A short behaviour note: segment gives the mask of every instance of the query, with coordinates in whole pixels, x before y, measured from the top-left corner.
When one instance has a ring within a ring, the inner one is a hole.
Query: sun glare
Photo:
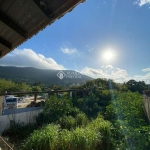
[[[102,56],[103,56],[104,59],[108,61],[110,61],[114,59],[115,55],[114,51],[112,49],[108,49],[104,51]]]

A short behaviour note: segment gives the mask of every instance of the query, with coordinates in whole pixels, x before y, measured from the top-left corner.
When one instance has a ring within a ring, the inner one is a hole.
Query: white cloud
[[[95,78],[103,78],[112,79],[116,82],[121,83],[125,82],[131,79],[133,79],[137,81],[145,81],[145,83],[149,84],[150,82],[150,72],[142,76],[142,75],[129,76],[129,75],[126,70],[119,68],[114,68],[113,66],[109,65],[104,67],[103,65],[100,69],[95,69],[87,67],[85,67],[85,68],[81,70],[81,73],[92,77]]]
[[[77,50],[75,49],[70,49],[66,47],[65,48],[61,48],[61,51],[65,54],[70,54],[68,55],[72,54],[77,53]]]
[[[150,72],[150,68],[146,68],[141,70],[144,72]]]
[[[140,6],[140,7],[144,5],[150,5],[150,0],[138,0],[134,3],[137,4]]]
[[[92,77],[95,78],[99,77],[100,76],[104,76],[103,70],[90,68],[89,67],[85,67],[85,68],[81,70],[81,73]]]
[[[106,68],[111,69],[113,69],[113,66],[111,65],[107,65]]]
[[[106,66],[105,68],[103,67],[100,68],[102,69],[95,69],[87,67],[86,67],[80,72],[86,75],[90,76],[94,78],[105,78],[110,79],[108,78],[115,80],[117,82],[123,82],[127,79],[129,78],[129,77],[126,71],[122,69],[118,68],[114,68],[110,65]]]
[[[54,59],[50,58],[47,58],[41,54],[38,54],[31,49],[23,49],[21,50],[15,49],[12,53],[7,55],[1,59],[0,60],[0,65],[6,66],[10,66],[27,67],[33,67],[43,69],[50,69],[61,70],[65,69],[62,65],[58,64],[57,63]]]

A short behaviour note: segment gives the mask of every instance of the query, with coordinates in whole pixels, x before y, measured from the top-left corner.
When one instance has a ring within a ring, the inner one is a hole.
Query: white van
[[[18,103],[20,98],[18,97],[9,96],[9,97],[4,98],[3,105],[4,105],[4,109],[13,108],[18,108]]]

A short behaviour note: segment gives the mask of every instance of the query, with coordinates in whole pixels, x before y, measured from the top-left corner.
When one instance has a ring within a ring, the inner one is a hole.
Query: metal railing
[[[4,139],[4,137],[3,139],[0,135],[0,150],[13,150],[13,149]]]
[[[34,94],[32,95],[37,94],[47,93],[50,94],[58,93],[67,92],[87,92],[93,90],[91,89],[67,89],[65,90],[56,90],[46,91],[36,92],[38,91],[32,92],[12,92],[4,93],[0,93],[0,96],[11,95],[16,95],[23,94],[21,95],[28,94]]]
[[[0,96],[11,95],[26,95],[27,94],[34,95],[34,101],[36,101],[38,93],[39,94],[45,94],[43,93],[52,94],[57,94],[58,96],[58,93],[68,92],[69,94],[70,92],[75,93],[82,92],[84,97],[88,92],[92,90],[93,89],[68,89],[66,90],[56,90],[46,91],[36,92],[38,91],[32,92],[12,92],[4,93],[0,93]]]

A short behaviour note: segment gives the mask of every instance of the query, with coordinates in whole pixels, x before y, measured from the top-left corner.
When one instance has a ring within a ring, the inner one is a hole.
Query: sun
[[[114,59],[115,58],[115,54],[113,50],[111,49],[106,49],[103,53],[102,55],[105,60],[110,61]]]

